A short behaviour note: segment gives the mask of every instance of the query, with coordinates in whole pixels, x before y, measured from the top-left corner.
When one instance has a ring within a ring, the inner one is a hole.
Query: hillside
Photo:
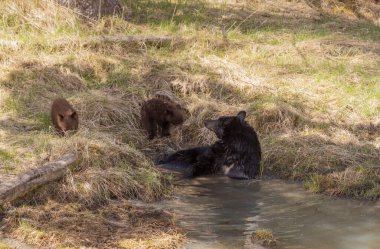
[[[170,185],[171,176],[164,175],[155,169],[152,160],[174,150],[212,142],[217,138],[202,126],[205,119],[247,110],[249,123],[257,130],[263,147],[262,178],[273,177],[304,182],[306,188],[314,192],[361,199],[378,199],[380,195],[380,30],[378,23],[357,17],[353,11],[326,11],[302,1],[271,0],[243,1],[192,0],[188,1],[144,0],[123,0],[123,16],[109,16],[96,20],[80,17],[71,10],[48,0],[33,1],[5,0],[0,3],[0,147],[0,180],[57,159],[67,152],[76,152],[81,159],[73,171],[60,182],[49,184],[18,203],[4,207],[0,213],[9,236],[40,247],[55,246],[75,247],[80,246],[133,248],[139,243],[146,245],[160,237],[163,243],[153,248],[172,248],[182,241],[183,236],[173,223],[174,218],[167,211],[136,208],[129,198],[150,202],[171,196],[175,189]],[[148,140],[139,123],[141,103],[158,90],[173,92],[189,109],[191,116],[180,129],[176,129],[171,138]],[[80,131],[67,138],[59,138],[52,131],[49,116],[50,103],[58,96],[64,96],[73,103],[80,115]],[[126,35],[168,37],[173,41],[162,43],[118,42],[99,42],[98,37]],[[132,231],[120,224],[120,220],[134,225]],[[89,238],[89,230],[95,231]]]

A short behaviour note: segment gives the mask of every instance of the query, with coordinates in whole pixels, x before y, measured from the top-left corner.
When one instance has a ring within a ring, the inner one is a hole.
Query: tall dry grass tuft
[[[45,33],[54,34],[61,28],[75,29],[78,22],[78,18],[71,10],[59,5],[54,1],[49,0],[31,1],[15,0],[17,1],[2,1],[0,9],[2,13],[3,21],[8,24],[8,28],[11,30],[27,30],[29,27]]]
[[[318,8],[330,14],[339,15],[353,19],[357,19],[362,18],[366,19],[372,22],[377,25],[380,25],[380,8],[377,0],[306,0],[305,2],[310,6],[314,8]]]
[[[366,165],[362,165],[351,167],[346,168],[344,171],[331,173],[329,176],[333,181],[338,183],[333,190],[329,189],[328,191],[333,191],[333,194],[344,196],[359,198],[364,198],[375,200],[379,198],[380,191],[379,182],[380,172],[378,168],[366,167]]]
[[[291,133],[280,136],[270,137],[263,139],[264,155],[264,165],[265,169],[272,173],[286,178],[290,178],[300,180],[306,180],[314,174],[325,174],[342,171],[349,167],[371,163],[378,163],[379,149],[370,144],[360,143],[340,143],[332,140],[324,134],[314,132],[310,134],[303,134]]]
[[[264,133],[270,133],[282,131],[290,131],[294,130],[307,123],[307,121],[301,111],[285,103],[269,103],[264,105],[255,113],[254,126],[260,131]]]
[[[126,95],[115,89],[107,89],[102,91],[96,90],[81,94],[72,100],[81,114],[82,125],[87,128],[98,128],[115,131],[116,132],[124,129],[127,125],[128,130],[139,129],[139,114],[142,101],[136,97]]]
[[[72,174],[67,175],[61,183],[57,184],[53,187],[48,187],[35,198],[51,198],[63,201],[77,201],[90,205],[103,204],[111,200],[120,200],[124,199],[135,198],[147,201],[154,201],[170,195],[172,188],[166,178],[156,169],[151,160],[138,150],[123,142],[119,139],[105,132],[84,130],[79,132],[67,139],[62,139],[51,144],[50,158],[58,158],[69,150],[77,153],[80,160],[73,170]]]

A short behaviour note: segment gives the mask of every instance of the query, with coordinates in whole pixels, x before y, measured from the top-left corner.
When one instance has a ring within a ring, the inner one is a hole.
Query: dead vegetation
[[[269,229],[267,229],[259,228],[251,234],[251,240],[253,244],[264,246],[265,248],[268,247],[273,247],[277,245],[277,241],[274,237],[272,231]]]
[[[44,204],[30,207],[26,206],[12,210],[6,219],[3,223],[6,224],[6,232],[16,238],[29,244],[35,245],[41,248],[45,248],[49,246],[56,246],[68,248],[78,248],[79,245],[89,248],[134,248],[127,245],[132,244],[138,246],[146,240],[160,237],[168,239],[162,245],[154,248],[176,248],[184,237],[177,233],[174,224],[174,218],[172,214],[166,211],[149,208],[135,208],[127,202],[119,202],[111,203],[105,207],[101,207],[89,209],[79,204],[71,203],[64,204],[51,201]]]
[[[319,9],[331,14],[353,19],[358,19],[363,18],[367,20],[372,22],[377,25],[380,25],[380,6],[378,0],[306,0],[304,1],[312,7]]]

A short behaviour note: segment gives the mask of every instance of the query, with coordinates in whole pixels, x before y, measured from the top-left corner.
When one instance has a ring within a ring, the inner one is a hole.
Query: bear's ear
[[[173,111],[168,109],[167,108],[166,113],[167,115],[172,116],[174,115]]]
[[[246,112],[244,111],[240,111],[237,115],[237,116],[242,123],[244,121],[246,116]]]
[[[64,118],[64,115],[62,114],[58,114],[58,118],[61,120],[65,119]]]

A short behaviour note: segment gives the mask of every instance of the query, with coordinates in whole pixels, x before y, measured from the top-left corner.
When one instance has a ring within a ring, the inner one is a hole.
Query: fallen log
[[[127,36],[121,35],[117,36],[98,36],[92,37],[85,42],[84,45],[94,43],[137,43],[154,44],[152,45],[159,44],[166,44],[171,43],[174,39],[173,37],[161,36],[155,36],[133,35]]]
[[[142,35],[122,35],[108,36],[102,35],[104,36],[98,36],[90,37],[84,40],[77,38],[65,38],[57,40],[54,44],[58,47],[62,47],[68,45],[81,46],[86,47],[101,44],[117,43],[124,44],[144,44],[148,46],[160,47],[180,44],[184,42],[184,39],[176,37],[164,36]]]
[[[77,156],[72,153],[63,156],[61,160],[53,162],[50,162],[39,168],[30,170],[26,172],[20,174],[8,180],[2,181],[0,175],[0,205],[6,202],[12,201],[24,195],[30,191],[49,182],[57,180],[63,177],[68,171],[70,166],[77,160]]]

